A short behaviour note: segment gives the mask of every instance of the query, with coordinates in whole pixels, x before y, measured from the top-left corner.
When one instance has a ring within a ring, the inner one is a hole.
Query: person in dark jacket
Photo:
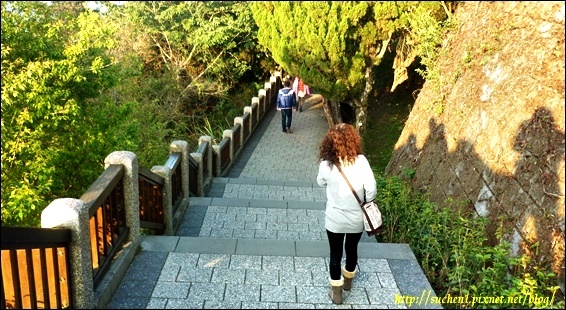
[[[295,95],[294,91],[290,87],[292,83],[288,80],[284,80],[284,88],[280,89],[277,96],[277,110],[281,111],[282,121],[282,131],[288,133],[292,133],[291,128],[292,116],[292,112],[296,111],[297,104]]]

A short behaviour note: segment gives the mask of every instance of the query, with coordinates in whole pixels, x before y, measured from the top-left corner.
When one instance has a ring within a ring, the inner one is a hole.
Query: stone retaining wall
[[[396,146],[386,172],[391,175],[404,175],[408,171],[415,172],[411,182],[414,188],[429,190],[436,203],[444,204],[447,199],[466,202],[478,215],[502,219],[507,232],[504,238],[511,242],[514,255],[528,251],[527,244],[540,243],[536,256],[540,262],[550,262],[556,272],[560,273],[564,265],[564,231],[565,153],[564,126],[565,105],[564,84],[564,2],[465,2],[457,8],[456,15],[462,25],[445,41],[446,53],[439,61],[441,72],[441,92],[434,91],[430,82],[426,82],[412,110]],[[495,242],[495,227],[490,227],[490,235]]]

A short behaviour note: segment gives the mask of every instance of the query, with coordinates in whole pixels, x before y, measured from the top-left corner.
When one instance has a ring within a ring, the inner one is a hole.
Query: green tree
[[[294,75],[300,75],[304,81],[326,97],[325,112],[330,125],[342,122],[338,106],[342,103],[351,104],[355,109],[357,130],[361,133],[366,122],[368,99],[373,87],[374,68],[379,64],[392,40],[411,32],[408,16],[419,7],[427,7],[418,14],[428,14],[441,21],[445,16],[440,2],[309,2],[253,2],[252,9],[254,19],[259,26],[258,41],[271,52],[274,58],[285,70]]]
[[[197,97],[202,100],[207,96],[215,96],[226,93],[231,86],[249,69],[249,64],[242,56],[240,51],[253,44],[255,25],[246,2],[208,2],[204,1],[188,2],[156,2],[126,2],[124,14],[136,26],[139,34],[145,37],[145,54],[141,55],[148,67],[162,72],[169,70],[174,74],[182,87],[180,98]]]
[[[217,123],[239,107],[249,103],[249,97],[245,98],[245,102],[236,103],[233,94],[244,94],[242,78],[248,85],[259,79],[265,80],[265,70],[262,61],[264,54],[260,52],[256,39],[257,27],[254,22],[247,2],[208,2],[204,1],[186,2],[126,2],[123,7],[111,7],[109,13],[131,37],[121,42],[128,42],[131,51],[135,51],[143,65],[141,78],[136,81],[142,91],[132,94],[134,98],[148,108],[151,104],[160,106],[168,113],[170,126],[177,128],[173,132],[194,135],[202,133],[201,129],[213,119],[210,123]],[[231,119],[222,125],[232,123]],[[258,89],[253,89],[256,95]]]
[[[116,106],[112,101],[95,101],[101,92],[120,82],[117,67],[105,52],[114,46],[113,33],[118,30],[105,22],[100,15],[86,10],[78,15],[73,15],[77,7],[70,11],[55,3],[51,5],[41,2],[2,2],[2,68],[2,104],[1,108],[2,156],[2,223],[7,225],[38,226],[41,212],[51,200],[61,197],[79,197],[97,177],[102,170],[103,160],[116,143],[135,144],[136,123],[127,121],[132,105]]]
[[[135,152],[145,167],[164,163],[171,141],[179,139],[194,143],[199,134],[227,129],[218,125],[222,118],[233,119],[232,113],[242,113],[237,108],[249,103],[250,94],[257,94],[255,79],[264,81],[268,62],[256,39],[256,27],[247,2],[128,2],[124,5],[115,5],[109,1],[99,2],[108,9],[94,12],[84,6],[84,2],[2,2],[2,224],[11,225],[38,226],[41,210],[53,199],[61,197],[80,197],[103,170],[103,160],[111,151],[122,150]],[[244,83],[252,85],[251,93],[241,87]]]

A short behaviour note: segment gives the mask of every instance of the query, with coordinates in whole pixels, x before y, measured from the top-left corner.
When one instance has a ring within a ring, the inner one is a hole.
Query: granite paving
[[[327,309],[376,309],[443,308],[439,305],[431,303],[436,296],[408,244],[378,244],[374,237],[363,236],[358,249],[358,271],[351,291],[344,293],[344,304],[334,305],[328,295],[328,243],[324,228],[325,190],[316,183],[318,145],[329,128],[318,95],[307,100],[303,112],[293,113],[292,134],[282,132],[280,115],[273,106],[267,111],[226,176],[214,178],[206,197],[190,197],[188,210],[174,236],[142,236],[140,249],[106,308],[113,309]]]

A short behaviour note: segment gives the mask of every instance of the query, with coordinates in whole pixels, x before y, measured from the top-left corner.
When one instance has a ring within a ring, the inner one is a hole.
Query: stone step
[[[141,299],[147,301],[147,308],[249,308],[286,308],[290,309],[307,308],[334,308],[328,296],[328,244],[323,241],[260,240],[166,236],[142,236],[139,253],[129,269],[109,308],[135,308]],[[362,243],[359,248],[358,271],[351,291],[344,293],[344,308],[442,308],[437,305],[422,303],[416,304],[417,299],[422,296],[436,297],[408,244],[398,244]]]
[[[241,177],[237,178],[223,177],[212,177],[212,183],[225,183],[244,184],[267,185],[283,185],[305,187],[311,187],[322,188],[317,184],[315,179],[311,180],[304,180],[300,181],[294,180],[277,180],[263,179],[252,177]]]
[[[326,195],[325,188],[321,187],[314,181],[289,181],[267,180],[252,178],[213,178],[212,183],[206,196],[213,197],[233,198],[246,199],[272,200],[279,201],[284,200],[307,201],[326,201]]]
[[[325,207],[325,202],[319,201],[277,200],[231,198],[201,197],[191,197],[188,209],[176,233],[176,236],[230,238],[291,240],[318,241],[327,240],[326,231],[324,227]],[[360,242],[376,242],[375,237],[371,237],[364,233]]]
[[[165,252],[200,253],[210,254],[245,255],[286,256],[301,257],[328,257],[328,241],[289,240],[270,240],[239,238],[190,237],[146,235],[141,237],[141,243],[140,247],[142,251]],[[408,244],[386,243],[365,243],[358,248],[358,258],[395,259],[400,259],[414,260],[416,259]]]

